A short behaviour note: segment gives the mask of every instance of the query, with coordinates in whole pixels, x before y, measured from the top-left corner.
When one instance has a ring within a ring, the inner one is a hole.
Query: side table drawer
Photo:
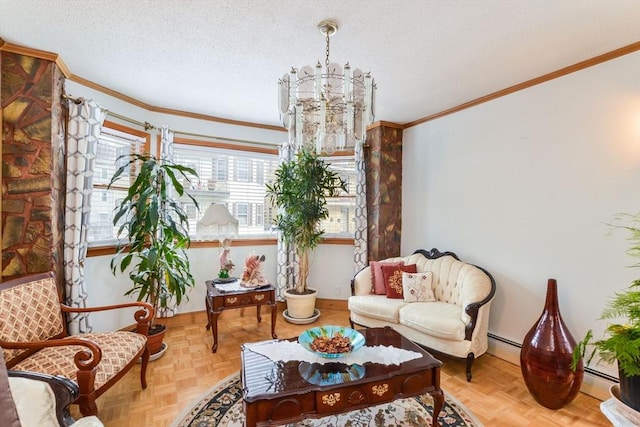
[[[239,294],[229,295],[223,297],[223,306],[226,308],[269,303],[271,299],[268,291],[263,293]]]

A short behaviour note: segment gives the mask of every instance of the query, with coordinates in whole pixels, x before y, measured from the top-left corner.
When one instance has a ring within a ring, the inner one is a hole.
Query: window
[[[212,238],[204,232],[198,232],[198,221],[211,203],[226,205],[229,211],[239,222],[238,238],[265,237],[275,237],[271,224],[264,217],[264,212],[270,209],[270,203],[266,195],[265,183],[271,180],[279,162],[276,148],[270,149],[240,146],[229,146],[225,144],[179,138],[175,137],[174,142],[174,159],[177,163],[193,167],[198,173],[198,182],[185,184],[188,193],[198,201],[200,209],[193,217],[189,216],[190,222],[190,233],[193,240]],[[185,195],[183,199],[185,204],[189,203],[189,197]]]
[[[273,179],[274,173],[279,164],[279,160],[276,149],[258,149],[251,147],[228,146],[224,144],[178,138],[174,138],[174,154],[176,162],[193,167],[198,173],[198,182],[185,184],[188,193],[197,200],[201,211],[190,217],[190,233],[193,240],[199,240],[197,223],[211,203],[225,204],[230,212],[239,222],[239,238],[246,238],[266,236],[274,237],[273,219],[277,212],[267,197],[265,184]],[[320,224],[328,236],[337,236],[352,237],[354,233],[355,189],[355,162],[353,156],[334,156],[323,159],[347,181],[348,192],[332,198],[328,199],[329,218]],[[206,233],[200,232],[201,239],[211,239]],[[189,200],[188,196],[184,196],[185,207]]]
[[[238,219],[239,225],[240,226],[246,226],[250,225],[249,216],[249,205],[246,203],[237,203],[236,206],[236,218]]]
[[[106,188],[117,168],[127,163],[127,159],[119,159],[120,156],[135,152],[141,152],[149,147],[149,134],[114,123],[105,121],[98,143],[94,166],[93,189],[91,200],[91,208],[87,233],[87,240],[90,246],[110,245],[115,243],[117,236],[117,227],[113,226],[114,209],[126,195],[131,181],[131,175],[126,175],[109,189]]]
[[[243,182],[249,182],[251,173],[250,168],[250,160],[245,158],[238,158],[235,163],[236,169],[236,181]]]
[[[256,204],[254,205],[255,219],[255,225],[260,226],[264,225],[264,215],[263,217],[264,205],[262,204]]]
[[[328,199],[329,218],[321,223],[321,226],[327,235],[347,235],[352,236],[355,232],[355,206],[356,182],[355,161],[353,157],[349,156],[339,157],[328,157],[323,159],[330,164],[333,170],[337,172],[347,183],[348,192],[333,198]]]

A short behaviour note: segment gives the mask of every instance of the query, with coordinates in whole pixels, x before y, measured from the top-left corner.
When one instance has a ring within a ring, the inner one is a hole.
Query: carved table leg
[[[211,308],[209,298],[207,294],[205,297],[206,313],[207,317],[207,321],[206,330],[209,330],[211,326]]]
[[[221,312],[222,311],[218,311],[214,310],[211,314],[212,318],[210,324],[211,322],[213,340],[214,342],[212,347],[212,351],[214,354],[217,350],[218,342],[218,318]]]
[[[433,397],[433,412],[432,427],[439,427],[438,418],[439,414],[444,404],[444,394],[442,390],[438,388],[438,389],[428,393]]]
[[[261,322],[261,306],[259,303],[256,308],[257,312],[257,321],[260,322]]]
[[[271,334],[273,339],[274,339],[278,338],[275,332],[275,328],[277,316],[277,309],[275,301],[274,302],[272,298],[272,302],[270,303],[271,309]]]

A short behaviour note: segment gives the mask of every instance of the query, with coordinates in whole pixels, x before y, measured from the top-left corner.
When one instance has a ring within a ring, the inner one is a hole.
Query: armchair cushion
[[[83,334],[82,338],[92,341],[98,345],[102,351],[102,358],[97,367],[95,379],[95,388],[99,389],[126,367],[146,343],[146,336],[131,332],[119,331],[118,332]],[[51,375],[60,375],[77,382],[77,368],[73,360],[74,355],[79,351],[85,350],[85,347],[69,345],[71,346],[48,347],[43,349],[12,367],[12,369],[24,371],[45,372]]]

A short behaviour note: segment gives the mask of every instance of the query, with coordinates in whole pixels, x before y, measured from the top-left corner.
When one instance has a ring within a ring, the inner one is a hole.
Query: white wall
[[[417,248],[452,250],[464,260],[483,266],[491,272],[497,281],[497,293],[491,311],[490,332],[519,343],[542,312],[548,278],[558,279],[560,310],[575,339],[581,339],[588,329],[593,329],[596,337],[600,337],[607,323],[598,320],[604,304],[616,291],[627,287],[639,272],[627,267],[636,261],[625,254],[628,234],[606,225],[620,212],[634,213],[640,210],[640,54],[634,53],[406,130],[403,139],[403,216],[402,251],[405,255]],[[615,368],[599,365],[595,369],[615,375]]]
[[[141,122],[148,122],[156,126],[167,125],[174,130],[216,136],[250,140],[278,144],[287,138],[286,133],[275,131],[193,119],[150,112],[76,83],[69,81],[66,84],[66,92],[75,97],[83,97],[96,100],[101,106],[113,112]],[[335,299],[346,299],[350,294],[349,285],[353,272],[353,245],[320,245],[313,253],[309,281],[309,285],[318,289],[318,298]],[[108,305],[132,300],[122,295],[131,287],[127,274],[112,275],[110,268],[111,255],[86,258],[85,267],[89,305]],[[219,267],[219,252],[217,247],[193,249],[187,251],[196,285],[188,294],[189,300],[181,303],[178,312],[204,311],[205,280],[216,277]],[[245,258],[251,254],[265,255],[264,271],[268,279],[275,283],[276,273],[276,246],[236,246],[232,246],[231,256],[237,266],[233,274],[240,275]],[[112,330],[133,323],[133,309],[103,313],[95,313],[91,315],[92,325],[96,331]],[[108,116],[106,119],[133,126],[130,124]],[[152,137],[152,150],[154,149],[156,138]]]

